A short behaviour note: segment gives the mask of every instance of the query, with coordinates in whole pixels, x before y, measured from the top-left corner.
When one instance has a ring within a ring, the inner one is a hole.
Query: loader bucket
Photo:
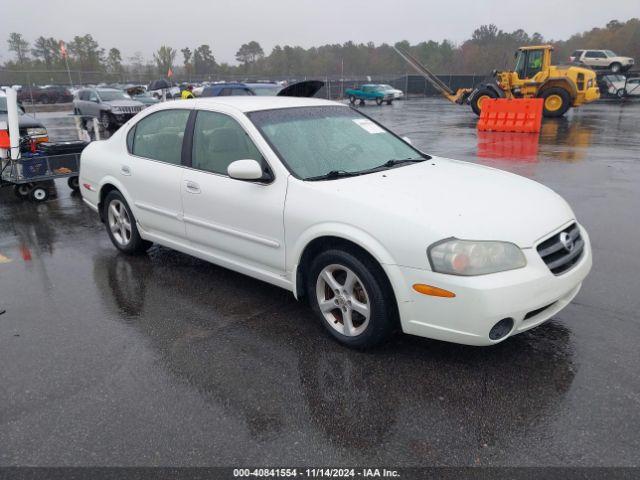
[[[543,99],[539,98],[529,99],[485,99],[482,104],[481,114],[477,124],[477,130],[482,131],[506,132],[527,133],[536,133],[540,132],[543,112]]]

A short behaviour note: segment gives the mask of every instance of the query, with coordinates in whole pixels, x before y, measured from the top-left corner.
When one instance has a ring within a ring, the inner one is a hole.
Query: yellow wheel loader
[[[479,115],[481,111],[483,101],[488,98],[542,98],[544,102],[544,117],[561,117],[570,107],[576,107],[597,100],[600,95],[596,80],[596,73],[590,69],[576,66],[551,66],[551,53],[554,48],[550,45],[520,47],[515,54],[516,63],[513,71],[492,72],[495,81],[482,84],[476,88],[461,88],[454,92],[408,52],[394,47],[397,53],[403,57],[408,63],[450,101],[459,104],[469,104],[474,112]]]

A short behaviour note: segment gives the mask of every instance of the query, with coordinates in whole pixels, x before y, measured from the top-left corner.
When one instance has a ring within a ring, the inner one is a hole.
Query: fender
[[[569,91],[572,99],[576,98],[578,93],[577,89],[574,83],[569,81],[563,77],[551,77],[544,81],[540,86],[538,92],[539,97],[545,89],[562,84],[561,85]]]
[[[467,100],[470,103],[480,90],[485,89],[485,88],[493,91],[497,96],[497,98],[505,98],[505,92],[499,88],[497,84],[492,82],[486,82],[481,84],[477,87],[474,90],[469,96]]]
[[[331,222],[313,225],[299,235],[292,248],[287,251],[287,270],[293,289],[294,296],[298,298],[296,278],[300,261],[305,248],[314,240],[323,237],[333,237],[351,241],[368,252],[382,267],[390,281],[398,302],[404,301],[402,278],[393,256],[382,244],[369,234],[358,228],[348,224]]]

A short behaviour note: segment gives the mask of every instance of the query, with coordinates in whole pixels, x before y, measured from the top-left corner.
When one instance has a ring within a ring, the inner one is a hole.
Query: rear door
[[[286,177],[282,175],[265,182],[250,182],[230,178],[227,173],[227,166],[235,160],[253,159],[261,163],[266,171],[271,171],[262,152],[256,145],[255,140],[260,140],[259,134],[252,128],[253,139],[240,122],[251,128],[247,118],[235,118],[223,112],[198,110],[194,125],[190,163],[183,176],[182,191],[184,214],[187,235],[193,247],[232,267],[241,267],[270,277],[283,275],[285,267],[283,212],[287,183]]]
[[[119,167],[119,176],[131,198],[135,215],[142,229],[162,239],[181,244],[186,243],[184,223],[182,217],[181,183],[183,174],[182,159],[183,139],[191,109],[176,109],[160,110],[144,117],[127,133],[127,146],[130,153]]]
[[[593,50],[587,50],[584,57],[585,59],[585,63],[588,65],[601,68],[607,66],[608,63],[606,55],[602,52]]]

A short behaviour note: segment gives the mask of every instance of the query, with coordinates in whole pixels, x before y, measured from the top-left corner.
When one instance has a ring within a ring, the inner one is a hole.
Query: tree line
[[[286,45],[276,45],[267,55],[257,41],[251,41],[240,46],[235,55],[238,64],[218,63],[210,45],[188,46],[179,49],[166,45],[161,45],[149,60],[138,52],[125,59],[117,47],[104,48],[89,34],[74,37],[68,41],[40,36],[31,42],[18,32],[11,32],[7,40],[8,48],[13,56],[3,64],[5,70],[33,71],[36,78],[38,72],[67,69],[88,72],[102,72],[124,78],[138,75],[166,77],[170,70],[176,78],[182,79],[249,75],[271,77],[362,75],[398,74],[411,71],[389,44],[360,43],[348,42],[308,48]],[[640,59],[640,19],[633,18],[625,22],[612,20],[603,27],[576,34],[565,40],[548,40],[538,33],[529,34],[523,30],[506,32],[493,25],[482,25],[473,32],[470,38],[457,45],[447,39],[440,42],[429,40],[413,44],[404,39],[394,45],[409,51],[432,70],[438,73],[488,74],[492,69],[512,68],[514,52],[518,46],[551,43],[555,46],[555,63],[566,62],[571,52],[579,48],[611,49],[620,54]]]

